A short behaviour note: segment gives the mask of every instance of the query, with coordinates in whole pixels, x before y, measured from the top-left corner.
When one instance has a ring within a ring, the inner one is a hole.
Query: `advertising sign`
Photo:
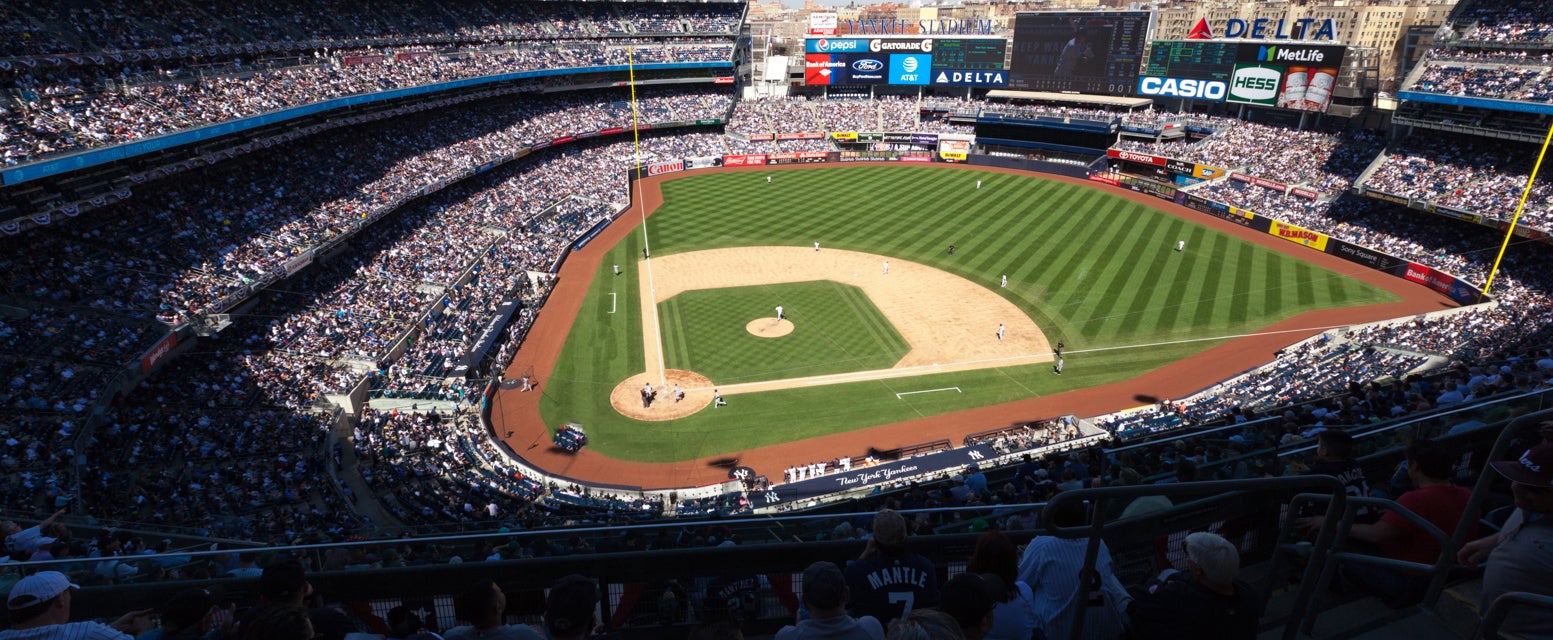
[[[1368,267],[1375,270],[1389,273],[1394,275],[1398,266],[1406,262],[1402,259],[1374,251],[1367,248],[1333,238],[1328,240],[1327,253]]]
[[[1479,290],[1459,280],[1451,275],[1414,262],[1410,262],[1403,273],[1404,279],[1420,284],[1445,295],[1460,303],[1475,303],[1479,295]]]
[[[927,85],[931,66],[931,55],[923,54],[890,54],[889,59],[889,73],[888,80],[889,84],[902,85]]]
[[[1113,149],[1108,149],[1106,154],[1110,157],[1132,162],[1157,166],[1166,166],[1168,158],[1143,153]]]
[[[806,53],[841,53],[864,52],[869,51],[869,39],[818,38],[806,40]]]
[[[937,85],[967,86],[980,87],[1007,87],[1007,73],[1001,70],[989,71],[954,69],[932,69],[932,84]]]
[[[939,142],[939,156],[944,160],[956,162],[962,162],[966,160],[971,148],[971,142],[963,140],[943,140]]]
[[[765,491],[750,492],[749,497],[751,505],[756,508],[771,507],[787,504],[802,504],[809,499],[840,491],[866,489],[876,485],[895,482],[966,465],[994,457],[997,453],[987,446],[978,444],[968,447],[938,452],[864,468],[853,468],[846,472],[828,473],[815,478],[778,485]]]
[[[1297,226],[1277,221],[1270,221],[1269,234],[1311,248],[1325,252],[1328,238],[1326,235]]]
[[[835,76],[844,78],[846,65],[844,59],[826,54],[806,54],[805,59],[805,85],[819,85],[840,84],[846,81]]]
[[[647,170],[648,175],[652,176],[675,172],[683,171],[685,167],[683,160],[675,160],[677,161],[664,162],[648,165]]]
[[[832,132],[830,137],[839,142],[856,142],[858,138],[858,132]]]
[[[1052,12],[1020,12],[1016,14],[1009,83],[1011,89],[1037,91],[1062,91],[1123,96],[1131,95],[1137,87],[1152,14],[1147,11],[1056,11]]]
[[[838,19],[837,14],[832,12],[826,13],[816,12],[810,14],[809,23],[809,35],[813,35],[832,36],[836,35]]]
[[[1167,97],[1212,101],[1223,101],[1227,95],[1228,85],[1225,81],[1211,80],[1201,80],[1188,78],[1158,77],[1145,76],[1139,79],[1138,94],[1146,96]]]
[[[1329,107],[1336,78],[1346,52],[1346,47],[1333,45],[1239,43],[1227,101],[1232,102],[1307,111],[1323,112]]]
[[[170,332],[143,354],[140,360],[142,373],[147,373],[158,363],[168,356],[177,343],[177,332]]]
[[[1232,73],[1229,90],[1226,97],[1227,102],[1265,106],[1274,106],[1278,100],[1283,68],[1275,65],[1249,64],[1236,64]]]
[[[747,166],[762,165],[766,164],[766,154],[744,154],[742,155],[726,155],[723,159],[724,167]]]

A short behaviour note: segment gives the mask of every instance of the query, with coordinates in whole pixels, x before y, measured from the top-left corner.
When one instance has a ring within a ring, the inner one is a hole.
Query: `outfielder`
[[[615,263],[614,268],[614,274],[617,276],[621,274],[621,270],[619,265]]]
[[[1006,274],[1001,276],[1001,287],[1006,289],[1008,280]]]
[[[768,175],[767,178],[767,180],[768,184],[772,183],[772,176]]]
[[[976,184],[976,188],[979,190],[980,189],[982,185],[982,181],[981,180],[977,180]]]
[[[1177,242],[1176,252],[1180,252],[1184,250],[1185,243],[1183,239]]]

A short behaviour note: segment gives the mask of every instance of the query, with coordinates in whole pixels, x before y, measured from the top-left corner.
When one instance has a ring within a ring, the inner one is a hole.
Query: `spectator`
[[[1006,591],[1002,582],[996,575],[973,573],[967,570],[946,581],[941,590],[939,609],[954,618],[966,640],[981,640],[988,637],[994,625],[994,610],[1006,597]]]
[[[992,625],[984,637],[990,640],[1029,640],[1037,628],[1034,605],[1035,596],[1030,585],[1017,577],[1018,558],[1015,547],[1006,535],[999,531],[988,531],[978,537],[975,551],[968,561],[966,569],[968,573],[989,574],[997,577],[1006,588],[1001,598],[996,602],[992,618]]]
[[[1034,612],[1040,630],[1046,638],[1054,640],[1071,637],[1070,631],[1081,613],[1085,616],[1083,630],[1084,638],[1111,640],[1119,637],[1123,629],[1122,614],[1130,598],[1115,576],[1110,552],[1104,541],[1100,542],[1094,573],[1087,580],[1083,575],[1088,539],[1067,539],[1040,535],[1030,542],[1019,562],[1019,579],[1035,588]],[[1082,526],[1086,521],[1086,503],[1075,500],[1063,502],[1061,507],[1049,511],[1053,524],[1060,526]]]
[[[1485,569],[1479,610],[1486,614],[1491,604],[1504,593],[1527,592],[1553,597],[1553,555],[1547,552],[1553,542],[1553,442],[1546,440],[1526,451],[1518,460],[1492,462],[1493,469],[1511,482],[1516,508],[1499,532],[1465,544],[1458,554],[1458,561],[1467,565],[1483,565]],[[1553,611],[1534,607],[1516,607],[1511,610],[1499,630],[1523,638],[1553,637]]]
[[[544,617],[544,624],[550,640],[575,640],[590,637],[597,624],[598,588],[591,579],[575,574],[562,578],[553,585],[548,595]]]
[[[1397,499],[1398,504],[1432,523],[1449,537],[1463,517],[1473,517],[1464,513],[1472,492],[1452,483],[1452,454],[1438,443],[1419,439],[1406,447],[1404,463],[1406,474],[1414,488]],[[1355,524],[1349,531],[1350,538],[1378,546],[1381,557],[1432,565],[1438,560],[1441,552],[1439,541],[1394,511],[1386,511],[1374,524]],[[1421,600],[1429,580],[1428,574],[1369,566],[1345,565],[1343,575],[1364,592],[1377,594],[1392,608],[1401,608]],[[1322,520],[1317,515],[1300,519],[1300,525],[1307,530],[1319,528]]]
[[[542,640],[545,636],[529,625],[502,625],[503,616],[506,606],[506,597],[501,588],[494,582],[486,582],[470,589],[455,600],[455,617],[469,624],[448,630],[444,637],[448,640],[496,639],[501,640]],[[563,617],[562,622],[568,624],[573,621]],[[547,607],[547,622],[551,610]]]
[[[216,628],[214,621],[216,611],[214,599],[207,590],[200,588],[192,588],[176,593],[160,611],[160,627],[139,636],[136,640],[215,640],[220,637],[222,630]]]
[[[0,640],[23,640],[61,638],[80,638],[84,640],[131,640],[137,635],[151,629],[154,623],[152,610],[131,611],[108,625],[92,622],[70,622],[72,590],[80,588],[61,573],[54,571],[43,571],[22,579],[13,586],[6,597],[10,628],[0,632]]]
[[[242,624],[241,640],[311,640],[315,637],[314,630],[308,611],[300,604],[284,604],[262,606]]]
[[[891,509],[885,509],[876,513],[873,520],[872,535],[860,557],[846,566],[846,582],[852,593],[849,610],[857,617],[872,617],[882,621],[890,621],[909,613],[914,607],[931,607],[938,603],[937,573],[931,561],[920,555],[909,552],[907,522],[900,513]]]
[[[1344,484],[1346,494],[1351,497],[1370,497],[1370,489],[1360,465],[1354,456],[1353,438],[1346,430],[1334,428],[1322,430],[1318,435],[1318,444],[1316,452],[1317,462],[1311,465],[1304,475],[1327,475],[1335,477]],[[1355,521],[1364,524],[1373,523],[1378,517],[1370,507],[1360,507],[1355,510]],[[1325,514],[1325,508],[1317,508],[1304,515]]]
[[[1261,597],[1247,584],[1239,580],[1239,554],[1234,545],[1217,534],[1198,532],[1188,535],[1182,544],[1187,566],[1186,571],[1166,570],[1157,581],[1133,600],[1127,609],[1135,636],[1140,639],[1189,637],[1222,640],[1255,640],[1262,609]]]
[[[882,640],[884,636],[883,628],[878,620],[871,616],[865,615],[855,618],[847,614],[846,607],[848,603],[850,590],[841,570],[833,563],[822,561],[812,564],[804,571],[802,586],[802,600],[809,617],[779,630],[775,636],[776,640],[798,640],[821,639],[850,640]]]
[[[892,622],[889,627],[888,640],[966,640],[957,621],[947,613],[934,609],[916,608],[905,616]]]

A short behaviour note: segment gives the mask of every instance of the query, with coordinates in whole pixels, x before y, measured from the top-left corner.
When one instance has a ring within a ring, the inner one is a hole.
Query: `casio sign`
[[[1218,101],[1224,100],[1227,90],[1227,84],[1221,81],[1149,77],[1142,77],[1139,84],[1139,93],[1144,95],[1199,99]]]
[[[1230,84],[1232,84],[1230,95],[1237,99],[1249,101],[1264,101],[1276,98],[1280,77],[1278,70],[1262,67],[1237,68]]]
[[[883,68],[884,64],[878,60],[870,59],[861,59],[853,62],[851,66],[855,71],[864,72],[875,72],[879,71]]]

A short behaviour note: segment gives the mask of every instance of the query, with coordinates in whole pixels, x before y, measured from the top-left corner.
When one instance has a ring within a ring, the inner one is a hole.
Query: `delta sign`
[[[1293,40],[1336,40],[1335,20],[1330,18],[1323,19],[1303,18],[1294,20],[1258,18],[1249,21],[1232,17],[1226,21],[1222,38]],[[1193,40],[1210,40],[1215,39],[1214,31],[1205,18],[1201,18],[1190,31],[1186,39]]]

